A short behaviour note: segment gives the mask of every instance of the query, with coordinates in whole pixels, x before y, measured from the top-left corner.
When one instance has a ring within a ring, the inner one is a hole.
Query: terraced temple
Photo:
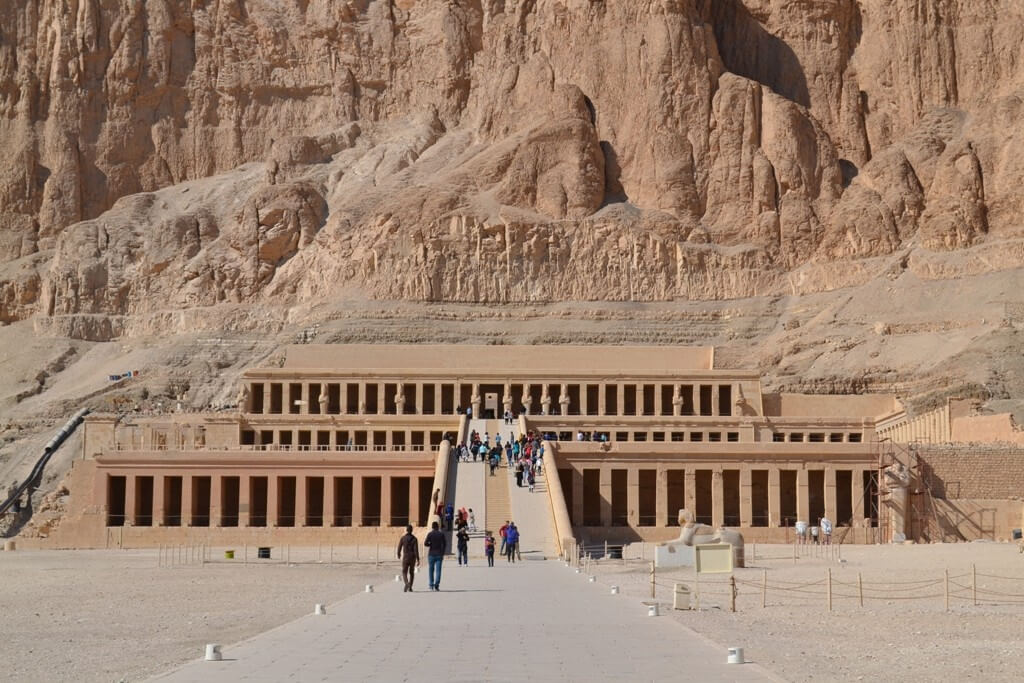
[[[655,541],[677,537],[677,512],[684,507],[694,511],[698,522],[740,528],[749,541],[784,541],[795,521],[827,517],[853,530],[846,541],[879,540],[878,485],[880,456],[875,422],[898,413],[901,406],[891,395],[821,396],[765,393],[757,373],[714,367],[714,348],[525,346],[296,345],[287,348],[281,367],[254,368],[244,374],[237,412],[149,417],[94,415],[86,419],[83,457],[72,468],[70,513],[49,542],[64,546],[105,546],[115,529],[117,544],[142,546],[184,542],[338,544],[393,537],[395,526],[427,526],[436,507],[433,491],[454,504],[456,495],[485,505],[496,496],[473,476],[457,488],[458,468],[483,467],[453,458],[452,447],[465,441],[471,428],[493,435],[535,432],[545,440],[545,490],[516,504],[538,507],[552,520],[548,547],[558,552],[568,540]]]

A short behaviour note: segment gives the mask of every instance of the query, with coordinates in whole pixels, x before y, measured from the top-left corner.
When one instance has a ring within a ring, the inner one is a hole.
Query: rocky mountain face
[[[129,333],[140,316],[149,316],[151,332],[179,332],[184,320],[217,326],[224,306],[294,307],[353,293],[371,300],[539,304],[561,301],[703,301],[815,294],[908,274],[925,282],[1018,271],[1024,264],[1024,68],[1024,6],[1014,0],[177,0],[10,0],[0,6],[0,199],[0,321],[35,319],[37,327],[68,336],[102,341]]]

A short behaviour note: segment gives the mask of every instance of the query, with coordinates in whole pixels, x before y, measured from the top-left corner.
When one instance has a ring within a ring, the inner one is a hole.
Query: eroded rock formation
[[[0,8],[0,144],[8,153],[0,171],[0,321],[42,316],[117,316],[228,303],[292,305],[351,287],[371,298],[474,302],[706,300],[829,290],[888,276],[895,264],[927,279],[1021,267],[1024,255],[1020,192],[1024,152],[1024,11],[1015,0],[797,0],[233,0],[220,2],[75,0],[65,3],[12,0]]]

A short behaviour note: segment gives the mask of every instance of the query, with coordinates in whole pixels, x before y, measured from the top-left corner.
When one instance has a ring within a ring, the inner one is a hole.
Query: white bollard
[[[590,576],[588,580],[591,583],[595,583],[596,581],[596,576]]]
[[[321,603],[315,604],[314,613],[316,615],[326,615],[326,610],[325,605]]]
[[[222,661],[221,644],[207,644],[205,650],[205,661]]]
[[[396,582],[402,581],[401,580],[401,576],[400,574],[396,574],[394,580]]]
[[[581,573],[581,569],[579,568],[578,567],[575,571],[576,574],[580,574]]]
[[[619,587],[614,585],[611,588],[610,593],[613,595],[618,595],[619,593]]]
[[[655,617],[659,616],[658,605],[654,604],[648,606],[648,617]]]
[[[373,586],[372,584],[369,584],[365,585],[365,592],[368,593],[373,593],[374,591]]]
[[[740,664],[744,663],[744,652],[742,647],[728,647],[728,653],[727,664]]]

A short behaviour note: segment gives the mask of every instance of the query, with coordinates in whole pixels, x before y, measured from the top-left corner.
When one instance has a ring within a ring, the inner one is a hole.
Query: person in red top
[[[500,555],[504,555],[506,551],[507,532],[509,525],[509,521],[506,521],[503,526],[501,526],[499,530],[499,534],[501,538],[501,547],[499,553]]]

